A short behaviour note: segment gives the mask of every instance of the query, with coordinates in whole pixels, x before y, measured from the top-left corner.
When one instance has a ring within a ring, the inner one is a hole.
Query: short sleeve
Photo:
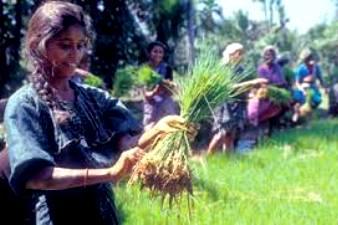
[[[108,92],[95,88],[89,88],[91,93],[95,98],[96,102],[99,106],[100,110],[103,115],[104,119],[108,124],[109,127],[113,128],[116,133],[120,135],[128,134],[133,136],[142,132],[142,127],[140,123],[133,117],[131,113],[122,102],[118,99],[111,96]]]
[[[17,192],[24,190],[27,181],[40,170],[46,167],[55,165],[54,160],[50,152],[52,149],[50,142],[47,137],[48,133],[48,122],[44,116],[40,114],[33,103],[23,100],[23,98],[10,98],[5,113],[5,126],[7,134],[7,140],[9,157],[11,170],[10,179],[10,183],[13,189]]]
[[[301,65],[296,69],[295,74],[295,78],[296,82],[300,82],[299,83],[303,82],[303,78],[307,75],[308,75],[308,72],[305,66]]]

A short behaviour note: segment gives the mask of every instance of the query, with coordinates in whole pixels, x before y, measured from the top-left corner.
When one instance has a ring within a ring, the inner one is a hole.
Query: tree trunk
[[[336,0],[334,1],[335,5],[335,21],[338,21],[338,0]]]
[[[274,19],[274,10],[273,8],[275,0],[274,2],[274,0],[270,0],[269,5],[269,10],[270,14],[269,23],[270,29],[272,28]]]
[[[16,22],[14,30],[14,36],[12,40],[12,44],[11,46],[12,52],[11,50],[12,60],[11,65],[17,69],[18,69],[20,58],[20,49],[22,34],[21,35],[22,24],[23,26],[22,19],[23,13],[22,8],[22,4],[20,0],[18,0],[15,5],[15,20]]]
[[[7,42],[5,36],[5,32],[6,34],[7,30],[5,26],[4,7],[3,1],[0,1],[0,68],[1,72],[0,79],[0,96],[3,96],[5,91],[5,83],[8,77],[8,73],[7,56],[6,51],[7,47]]]
[[[263,0],[264,13],[265,21],[268,22],[268,13],[267,0]]]
[[[129,13],[126,4],[125,0],[103,0],[103,8],[102,12],[97,9],[90,12],[92,17],[94,20],[94,27],[96,30],[96,34],[97,36],[94,47],[94,51],[92,61],[92,68],[94,72],[99,74],[97,75],[102,75],[107,88],[110,89],[112,88],[113,78],[119,62],[119,60],[126,60],[126,45],[127,38],[126,33],[124,29],[126,25],[124,24],[129,22],[128,17]],[[127,28],[131,29],[130,27]]]
[[[194,46],[195,36],[195,29],[194,18],[195,14],[194,9],[194,4],[192,0],[188,0],[188,7],[187,5],[188,13],[188,30],[189,48],[189,64],[192,65],[194,61],[195,57],[195,50]]]

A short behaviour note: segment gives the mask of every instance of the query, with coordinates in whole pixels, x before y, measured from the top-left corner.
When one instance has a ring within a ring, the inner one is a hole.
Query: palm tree
[[[258,2],[262,4],[263,5],[263,9],[264,13],[265,21],[268,21],[268,4],[267,0],[253,0],[253,2]]]
[[[187,9],[188,13],[187,16],[188,26],[187,30],[189,43],[189,50],[190,52],[189,57],[190,55],[188,62],[189,60],[189,64],[191,64],[194,62],[195,56],[194,46],[195,36],[196,29],[195,28],[195,9],[194,5],[193,0],[188,0],[187,3]]]
[[[335,20],[338,21],[338,0],[331,0],[334,2],[335,6]]]
[[[200,22],[199,26],[206,35],[211,32],[215,31],[217,28],[217,23],[215,20],[215,16],[217,16],[221,18],[223,18],[222,10],[220,6],[217,4],[215,0],[200,0],[199,3],[202,7],[200,11],[198,16],[200,20]]]

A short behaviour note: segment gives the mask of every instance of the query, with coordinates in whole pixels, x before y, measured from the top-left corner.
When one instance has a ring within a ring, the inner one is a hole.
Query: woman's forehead
[[[85,41],[86,39],[86,37],[84,31],[82,27],[77,25],[74,25],[67,28],[67,29],[63,31],[58,35],[55,38],[56,40],[61,41],[71,41],[76,42]]]
[[[153,50],[157,50],[164,51],[163,47],[159,45],[155,45],[152,49]]]
[[[267,54],[271,55],[275,55],[277,53],[272,49],[268,49],[270,50],[266,50],[264,53],[264,55],[268,55]]]

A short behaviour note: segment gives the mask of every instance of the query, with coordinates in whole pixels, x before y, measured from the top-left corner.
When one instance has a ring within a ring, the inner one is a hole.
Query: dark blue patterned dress
[[[235,101],[230,102],[226,102],[219,107],[215,108],[215,115],[213,126],[213,132],[218,132],[223,131],[226,133],[234,133],[241,131],[244,127],[246,120],[246,95],[242,94],[235,99]],[[244,68],[239,64],[234,70],[235,75],[240,75],[244,73]]]
[[[13,189],[21,196],[25,196],[27,207],[26,224],[53,225],[84,224],[107,225],[118,224],[118,219],[115,208],[111,183],[107,183],[85,187],[54,191],[26,190],[24,185],[36,172],[48,166],[53,166],[67,168],[101,168],[111,166],[117,158],[119,153],[116,147],[117,141],[124,135],[135,135],[141,131],[140,127],[120,101],[110,97],[107,93],[95,88],[70,82],[71,86],[75,92],[76,98],[74,102],[61,102],[61,107],[70,113],[68,119],[60,124],[56,123],[51,111],[43,101],[41,101],[34,89],[29,85],[22,88],[10,97],[5,114],[5,125],[8,136],[8,148],[11,168],[10,183]]]

